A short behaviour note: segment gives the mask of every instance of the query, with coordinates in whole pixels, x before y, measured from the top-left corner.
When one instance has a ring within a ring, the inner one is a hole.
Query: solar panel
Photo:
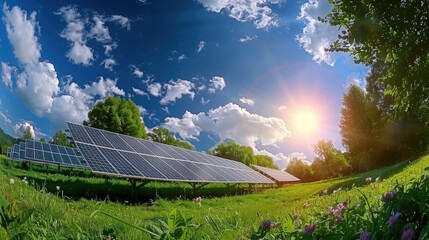
[[[131,178],[168,181],[201,182],[246,183],[274,183],[273,181],[240,162],[233,161],[213,156],[198,152],[119,134],[73,123],[67,122],[71,135],[74,140],[77,147],[87,162],[91,170],[97,173],[121,176]]]
[[[273,179],[278,182],[290,182],[301,181],[298,178],[284,171],[263,167],[255,165],[252,165],[254,168]]]
[[[15,159],[17,160],[34,162],[47,164],[64,166],[78,168],[88,168],[83,158],[80,154],[78,155],[76,150],[72,148],[60,146],[48,143],[43,143],[27,139],[25,143],[20,143],[19,153]]]

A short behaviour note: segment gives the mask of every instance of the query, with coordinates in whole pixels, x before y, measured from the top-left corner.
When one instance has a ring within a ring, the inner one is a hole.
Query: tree
[[[88,114],[88,122],[83,123],[89,126],[114,132],[140,138],[148,139],[145,130],[145,126],[141,119],[140,113],[138,108],[135,104],[131,99],[126,100],[118,97],[112,97],[112,96],[103,101],[98,102]]]
[[[40,138],[39,142],[46,142],[45,138]]]
[[[340,150],[336,149],[333,144],[331,140],[328,141],[320,140],[312,147],[314,148],[313,152],[317,155],[314,160],[312,166],[314,170],[319,170],[317,173],[323,178],[333,177],[338,176],[342,174],[347,174],[351,172],[351,167],[347,161],[347,160]]]
[[[272,157],[265,155],[257,155],[255,156],[256,160],[256,165],[269,168],[276,169],[278,170],[278,167],[274,165],[274,163]]]
[[[67,138],[67,134],[62,130],[58,130],[54,136],[53,135],[52,141],[54,144],[64,146],[70,146],[69,142]]]
[[[355,62],[370,66],[381,62],[386,68],[387,73],[380,76],[377,80],[388,86],[387,93],[393,96],[397,108],[406,112],[411,108],[420,116],[425,114],[425,119],[428,119],[429,111],[429,102],[425,100],[429,99],[429,82],[427,78],[429,72],[429,0],[419,0],[401,1],[397,0],[391,1],[365,0],[352,1],[330,0],[334,5],[332,13],[327,15],[322,21],[326,21],[342,30],[336,42],[330,47],[329,51],[336,51],[347,52],[354,56]]]
[[[290,162],[287,167],[285,171],[295,176],[301,180],[302,181],[312,181],[313,179],[313,172],[312,167],[301,159],[294,157]]]
[[[30,126],[27,126],[24,132],[22,138],[21,136],[21,141],[29,140],[33,140],[33,136],[32,135]]]
[[[252,148],[248,146],[243,146],[235,143],[231,141],[226,142],[228,143],[221,143],[215,147],[212,151],[213,155],[232,160],[244,163],[244,164],[249,166],[253,164],[256,164],[256,158],[255,156]]]
[[[195,149],[194,148],[189,142],[183,141],[180,140],[171,135],[170,131],[167,129],[162,127],[158,127],[151,130],[152,131],[148,133],[148,139],[157,142],[166,144],[183,148],[191,150]]]

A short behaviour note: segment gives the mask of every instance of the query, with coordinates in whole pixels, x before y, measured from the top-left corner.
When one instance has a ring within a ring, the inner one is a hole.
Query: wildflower
[[[378,177],[374,180],[377,182],[379,182],[380,178],[381,177]]]
[[[370,240],[371,234],[371,232],[369,232],[363,231],[360,235],[359,240]]]
[[[409,227],[405,230],[404,231],[402,235],[401,240],[411,240],[416,238],[416,235],[413,229],[413,227],[409,226],[411,227]]]
[[[59,191],[60,191],[60,186],[56,186],[56,190]]]
[[[13,185],[15,181],[13,181],[15,180],[11,178],[10,180],[10,184]]]
[[[337,213],[341,212],[346,208],[343,203],[339,203],[336,207],[336,211]]]
[[[349,205],[350,201],[348,200],[346,200],[342,203],[345,205]]]
[[[388,229],[390,229],[398,220],[401,216],[402,214],[398,212],[393,216],[391,216],[387,223],[388,225]]]
[[[356,209],[359,209],[361,205],[359,204],[357,204],[356,207]]]
[[[196,199],[195,197],[195,202],[199,204],[200,207],[201,205],[202,198],[201,197],[197,197]]]
[[[25,179],[23,179],[22,182],[23,182],[27,185],[28,185],[28,181]]]
[[[261,227],[264,231],[268,231],[272,228],[278,227],[276,226],[279,224],[272,221],[269,219],[267,220],[262,222]]]
[[[335,194],[338,192],[341,191],[341,188],[339,188],[335,190],[334,189],[333,194]]]
[[[374,188],[377,189],[378,188],[378,184],[374,184]]]
[[[338,222],[342,222],[344,219],[341,213],[336,216],[336,221]]]
[[[303,204],[303,206],[304,208],[309,206],[309,203],[307,202]]]
[[[382,196],[381,200],[382,202],[386,202],[389,201],[389,200],[397,195],[397,191],[395,190],[392,191],[387,193],[386,192],[385,196]]]
[[[368,183],[372,181],[372,179],[373,178],[369,177],[367,178],[366,179],[367,184]]]
[[[324,194],[322,195],[327,195],[328,194],[328,190],[326,188],[322,193]]]
[[[294,217],[294,219],[298,219],[300,216],[300,214],[295,214]]]
[[[325,213],[328,215],[333,215],[335,210],[334,209],[332,206],[329,206],[329,210]]]
[[[305,230],[303,232],[306,234],[312,234],[317,226],[317,224],[313,224],[312,226],[305,226]]]

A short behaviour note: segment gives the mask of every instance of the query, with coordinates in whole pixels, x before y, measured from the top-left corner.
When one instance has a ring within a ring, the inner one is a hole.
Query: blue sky
[[[2,65],[2,83],[0,87],[0,127],[12,136],[20,136],[25,126],[31,126],[37,138],[44,137],[48,139],[60,128],[65,128],[65,121],[80,122],[86,118],[88,110],[98,101],[112,95],[131,99],[139,106],[143,120],[148,128],[163,126],[169,128],[177,137],[190,141],[199,151],[204,151],[227,139],[252,146],[256,152],[271,155],[279,166],[284,167],[292,156],[313,160],[312,145],[319,139],[331,139],[338,148],[342,148],[338,127],[342,96],[350,82],[362,85],[369,68],[354,64],[352,58],[344,54],[328,53],[323,50],[336,39],[338,29],[317,21],[317,17],[328,13],[332,7],[326,1],[256,0],[242,1],[232,0],[146,1],[1,1],[0,48],[0,61]],[[297,131],[296,114],[309,110],[318,127],[304,134]]]

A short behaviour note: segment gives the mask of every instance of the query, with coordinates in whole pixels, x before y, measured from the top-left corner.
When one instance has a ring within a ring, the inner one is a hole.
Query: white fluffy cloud
[[[253,100],[249,98],[241,97],[243,98],[241,98],[238,100],[244,104],[251,106],[255,105],[254,104],[254,100]]]
[[[66,28],[62,32],[60,36],[68,40],[71,46],[71,48],[66,56],[75,64],[90,65],[92,60],[94,59],[92,49],[86,45],[86,39],[84,35],[84,23],[81,18],[80,14],[78,13],[76,8],[71,6],[62,6],[58,11],[54,13],[63,17],[67,24]]]
[[[93,18],[94,23],[90,31],[89,36],[90,37],[95,39],[96,41],[104,43],[109,42],[112,40],[108,29],[105,25],[105,20],[102,16],[95,15]]]
[[[102,63],[103,66],[104,64],[104,68],[109,70],[112,71],[113,71],[113,66],[117,65],[117,63],[115,59],[111,58],[109,58],[105,59]]]
[[[13,85],[12,76],[15,75],[16,71],[17,71],[16,67],[12,66],[10,66],[6,63],[2,62],[2,80],[4,84],[8,87],[12,88]]]
[[[153,83],[148,85],[147,89],[151,95],[155,96],[156,97],[161,96],[161,89],[162,85],[159,83]]]
[[[148,94],[142,90],[137,88],[132,87],[133,92],[137,94],[137,95],[148,96]]]
[[[264,145],[272,145],[277,143],[290,136],[290,132],[287,128],[283,120],[275,117],[267,117],[251,113],[237,105],[232,103],[229,103],[216,109],[212,109],[207,113],[202,112],[197,114],[193,114],[188,111],[180,118],[169,117],[165,119],[164,126],[173,132],[177,133],[184,139],[197,139],[201,131],[207,131],[218,135],[221,140],[231,139],[239,144],[251,146],[255,149],[257,143]]]
[[[177,81],[171,80],[167,83],[162,86],[166,89],[166,93],[165,96],[161,99],[160,103],[163,104],[174,103],[177,99],[181,99],[183,95],[188,95],[193,99],[196,93],[191,90],[196,86],[193,83],[187,80],[178,79]]]
[[[97,95],[102,97],[103,98],[108,96],[115,95],[125,96],[125,92],[121,89],[117,87],[117,79],[113,80],[109,78],[104,79],[103,77],[99,77],[99,81],[97,82],[92,82],[92,84],[91,85],[85,84],[85,88],[83,90],[85,93],[90,95],[95,96]]]
[[[206,43],[204,42],[206,41],[200,41],[198,45],[198,51],[197,49],[198,54],[200,52],[204,49]]]
[[[278,26],[278,19],[277,14],[273,13],[273,12],[269,5],[274,4],[280,4],[286,1],[284,0],[198,0],[207,10],[219,13],[222,11],[226,12],[231,17],[241,22],[252,22],[258,28],[265,28],[274,27]]]
[[[251,37],[247,35],[245,35],[245,37],[239,39],[239,41],[243,43],[243,42],[247,42],[257,38],[259,36],[255,35],[252,37]]]
[[[303,153],[299,152],[295,152],[288,155],[283,154],[285,153],[280,153],[274,154],[266,150],[262,150],[257,152],[256,154],[260,154],[269,156],[273,159],[273,163],[280,169],[282,170],[286,169],[290,162],[293,158],[297,158],[302,160],[306,163],[309,164],[311,163],[306,160],[307,158],[307,156]]]
[[[0,110],[0,116],[3,120],[3,122],[7,124],[11,124],[11,120],[2,112]]]
[[[43,133],[36,127],[35,127],[33,123],[29,121],[25,121],[25,120],[19,123],[18,123],[14,126],[14,130],[18,137],[21,137],[28,126],[30,128],[30,132],[33,138],[36,139],[41,138],[39,137],[44,137],[47,135]]]
[[[131,65],[132,71],[133,69],[133,74],[139,78],[142,78],[144,74],[143,71],[140,70],[137,66],[133,65]]]
[[[326,22],[323,23],[318,20],[318,17],[324,17],[331,12],[333,5],[325,0],[311,0],[301,6],[300,15],[296,18],[299,20],[305,19],[306,23],[305,27],[303,29],[302,33],[297,35],[296,39],[305,50],[307,52],[313,56],[313,60],[319,63],[324,62],[329,65],[333,66],[337,57],[338,57],[339,53],[326,52],[325,49],[330,47],[331,44],[336,40],[339,33],[339,29]]]
[[[3,11],[4,15],[3,20],[5,22],[8,38],[10,42],[14,48],[14,53],[20,62],[27,65],[36,65],[38,62],[41,55],[41,46],[38,42],[36,35],[36,29],[38,26],[36,20],[36,12],[32,12],[27,19],[27,12],[23,10],[17,6],[14,6],[9,12],[9,8],[5,2],[3,6]]]
[[[132,29],[131,28],[130,20],[127,18],[121,15],[112,15],[110,19],[110,21],[116,22],[116,23],[120,24],[122,28],[126,28],[128,30]]]
[[[217,76],[215,76],[210,79],[210,88],[207,90],[211,93],[213,93],[217,90],[222,90],[226,87],[226,83],[223,77]]]

